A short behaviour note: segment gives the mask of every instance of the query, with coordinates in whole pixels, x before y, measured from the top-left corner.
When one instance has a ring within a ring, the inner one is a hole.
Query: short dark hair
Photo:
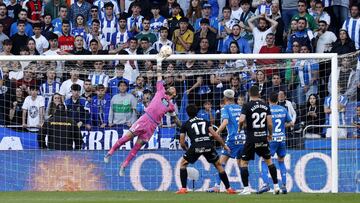
[[[169,29],[167,27],[163,26],[160,27],[160,32],[164,30],[169,31]]]
[[[196,105],[192,104],[191,104],[186,107],[186,111],[189,117],[192,118],[196,117],[198,112],[198,109]]]
[[[304,3],[306,6],[307,4],[306,0],[298,0],[298,3]]]
[[[301,17],[296,21],[299,22],[300,20],[304,20],[306,25],[307,22],[307,19],[305,17]]]
[[[127,87],[128,85],[128,84],[125,80],[121,80],[118,82],[118,86],[119,88],[121,83],[122,85],[122,83],[126,85]]]
[[[24,26],[26,22],[23,20],[18,20],[17,25],[22,24],[24,24]]]
[[[39,23],[34,23],[33,26],[33,28],[41,28],[41,24]]]
[[[102,84],[100,84],[96,86],[96,90],[105,89],[105,86]]]
[[[62,25],[65,24],[66,24],[70,25],[70,21],[66,19],[62,20]]]
[[[115,68],[117,70],[124,70],[125,68],[123,64],[120,63],[116,65]]]
[[[100,21],[97,19],[93,19],[91,24],[96,23],[100,24]]]
[[[92,39],[91,41],[90,39],[90,44],[94,42],[98,44],[98,41],[96,39]]]
[[[76,91],[81,91],[81,86],[80,85],[75,83],[76,84],[72,84],[71,89],[71,90]]]
[[[98,10],[99,9],[98,6],[94,5],[93,6],[92,4],[91,9],[97,9]]]
[[[269,97],[269,101],[272,103],[277,103],[278,99],[278,92],[271,92],[270,96]]]
[[[249,94],[251,97],[255,97],[260,96],[259,91],[259,87],[255,85],[252,86],[252,88],[251,86],[249,90]]]
[[[35,85],[32,85],[29,87],[30,91],[33,90],[39,90],[39,87]]]

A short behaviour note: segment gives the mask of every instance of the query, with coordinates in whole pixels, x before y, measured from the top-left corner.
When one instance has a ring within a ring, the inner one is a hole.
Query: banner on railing
[[[117,126],[118,127],[106,128],[93,128],[90,130],[82,130],[81,133],[83,138],[83,142],[82,149],[87,150],[109,150],[112,146],[128,129],[127,127]],[[0,150],[13,150],[34,149],[38,149],[37,134],[35,133],[18,131],[8,128],[0,128]],[[172,148],[172,142],[176,132],[175,128],[159,128],[155,130],[154,134],[147,144],[143,148],[149,149]],[[123,148],[130,150],[136,140],[134,137],[134,140],[125,144]]]

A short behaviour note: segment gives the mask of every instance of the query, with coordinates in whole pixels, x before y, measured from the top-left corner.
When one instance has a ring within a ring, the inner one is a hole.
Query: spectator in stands
[[[155,33],[158,38],[160,32],[160,28],[164,26],[168,26],[168,24],[167,19],[160,15],[160,9],[159,4],[156,4],[155,1],[152,5],[151,10],[152,16],[150,22],[150,30],[154,33]]]
[[[349,36],[355,43],[356,50],[360,48],[360,25],[356,24],[359,20],[360,16],[360,12],[359,5],[356,4],[352,5],[350,9],[350,13],[351,17],[348,17],[344,22],[342,26],[342,29],[344,29],[350,34]]]
[[[349,9],[350,7],[350,15],[352,12],[352,7],[353,6],[349,7],[350,4],[350,0],[347,0],[343,1],[333,1],[332,0],[331,5],[328,5],[332,11],[334,15],[333,21],[334,20],[338,22],[335,25],[335,30],[339,30],[341,27],[341,23],[343,23],[348,17],[349,13]],[[354,5],[356,5],[355,3],[354,1]]]
[[[346,106],[348,102],[348,99],[344,96],[340,94],[338,94],[338,113],[339,111],[338,119],[339,117],[338,125],[346,125],[345,120],[345,116]],[[332,125],[331,118],[331,111],[332,113],[331,106],[331,100],[333,99],[331,95],[330,95],[326,97],[324,101],[324,110],[325,116],[326,122],[325,120],[325,125]],[[347,136],[347,129],[345,128],[339,128],[338,131],[338,135],[337,133],[338,138],[346,138]],[[325,128],[326,130],[326,138],[331,138],[332,134],[331,132],[331,128]]]
[[[132,9],[132,14],[127,20],[127,30],[130,31],[133,35],[134,36],[139,33],[140,33],[143,27],[142,22],[142,21],[144,17],[140,14],[141,12],[141,8],[140,3],[134,3],[132,6],[131,11]],[[150,23],[149,26],[148,24],[149,28],[150,28]]]
[[[243,28],[240,27],[240,25],[236,24],[232,26],[232,34],[230,34],[228,38],[225,41],[222,48],[222,53],[226,53],[229,49],[229,46],[232,41],[236,41],[238,44],[240,49],[240,53],[251,53],[250,47],[248,43],[245,39],[240,36],[240,34]]]
[[[95,5],[93,5],[91,6],[90,15],[88,21],[86,23],[87,26],[91,28],[92,26],[93,20],[97,20],[100,21],[99,14],[100,16],[99,11],[99,7]],[[101,2],[101,0],[98,1]],[[104,14],[103,16],[105,16]],[[91,32],[91,29],[90,30]]]
[[[9,64],[10,69],[11,69],[9,73],[9,80],[12,82],[22,79],[24,75],[24,72],[22,71],[20,62],[16,61],[10,61]]]
[[[23,72],[24,74],[23,78],[16,81],[15,86],[18,87],[22,88],[23,91],[29,94],[30,94],[30,90],[29,87],[33,86],[37,86],[36,81],[33,77],[34,74],[36,70],[36,62],[31,62],[29,65],[29,66],[25,68]],[[30,64],[35,64],[35,67],[31,66]],[[38,89],[39,88],[35,89],[38,90]]]
[[[53,35],[54,29],[54,27],[51,22],[52,22],[52,18],[50,14],[45,14],[43,17],[44,21],[42,25],[41,23],[41,35],[43,35],[47,40],[52,33]]]
[[[305,24],[305,28],[309,28],[310,30],[315,31],[318,27],[313,16],[312,16],[306,12],[307,6],[306,0],[298,0],[298,14],[294,15],[292,18],[292,19],[299,20],[301,18],[305,18],[307,23]]]
[[[190,3],[189,8],[186,14],[186,16],[189,20],[189,23],[193,26],[194,26],[197,19],[202,17],[202,9],[200,0],[190,0]]]
[[[278,24],[276,28],[275,35],[275,46],[280,47],[281,49],[285,48],[284,38],[285,26],[289,26],[287,25],[285,25],[282,17],[280,13],[280,7],[279,3],[273,3],[271,7],[271,10],[272,14],[269,18],[276,21]]]
[[[7,39],[3,41],[3,49],[1,53],[0,54],[1,55],[14,55],[11,53],[12,45],[12,41],[9,39]]]
[[[37,24],[33,24],[33,30],[34,34],[31,38],[35,40],[36,47],[36,51],[37,50],[39,54],[43,54],[49,47],[49,43],[47,39],[41,34],[41,26],[38,22]]]
[[[268,90],[271,85],[267,80],[265,73],[263,70],[257,70],[256,75],[256,82],[252,85],[258,86],[259,88],[261,99],[264,99],[262,100],[266,101],[266,97],[268,94],[267,90]]]
[[[174,51],[174,45],[172,41],[167,39],[169,38],[168,37],[169,31],[167,27],[162,26],[160,29],[160,33],[159,37],[160,36],[158,41],[156,41],[153,45],[153,49],[154,49],[158,52],[159,52],[162,46],[166,45],[170,46]]]
[[[208,3],[205,2],[202,6],[202,18],[198,18],[195,23],[194,28],[195,32],[197,32],[201,29],[203,29],[202,26],[203,19],[207,19],[207,29],[212,32],[212,33],[217,34],[218,22],[216,17],[212,17],[211,10],[212,12],[212,6]]]
[[[168,18],[168,24],[169,32],[169,36],[173,36],[173,32],[177,29],[179,28],[180,20],[184,16],[179,12],[181,12],[181,8],[179,4],[175,2],[176,3],[172,4],[171,11],[171,13],[169,17]],[[188,19],[188,18],[185,17],[187,20],[186,22],[188,23]]]
[[[151,90],[147,89],[146,88],[143,92],[143,99],[139,102],[137,104],[136,111],[138,115],[138,117],[144,114],[145,113],[145,109],[149,104],[151,100],[153,95]]]
[[[147,37],[150,42],[150,44],[152,44],[157,41],[157,37],[155,33],[153,33],[150,29],[150,19],[147,17],[146,17],[142,19],[142,31],[141,31],[135,36],[138,41],[145,37],[146,39]]]
[[[319,25],[320,21],[325,21],[327,25],[330,25],[331,21],[330,15],[325,11],[324,12],[324,7],[322,1],[318,0],[317,0],[315,4],[316,12],[311,15],[314,17],[316,23]]]
[[[63,82],[60,88],[59,94],[60,93],[64,98],[64,100],[68,99],[71,97],[72,93],[71,88],[73,84],[77,84],[81,86],[80,87],[83,87],[84,83],[84,81],[79,79],[79,70],[74,68],[73,67],[70,71],[70,79],[67,80]],[[81,93],[84,91],[82,88],[80,89]]]
[[[212,105],[211,101],[207,100],[206,99],[203,103],[203,108],[201,108],[198,112],[197,117],[202,118],[207,121],[210,122],[211,125],[214,125],[215,119],[215,111],[212,107]]]
[[[231,8],[229,7],[224,7],[222,10],[222,17],[220,21],[219,22],[217,30],[218,30],[217,37],[218,43],[217,52],[220,53],[221,53],[224,41],[225,41],[228,36],[228,35],[232,33],[232,28],[234,24],[239,24],[239,21],[236,19],[231,19]]]
[[[24,31],[23,31],[26,36],[31,37],[33,34],[33,29],[31,25],[31,24],[26,21],[27,19],[27,11],[25,9],[21,9],[18,15],[19,19],[17,22],[12,23],[11,27],[10,28],[10,37],[11,37],[20,31],[18,26],[19,22],[24,23]]]
[[[244,68],[247,64],[246,60],[238,59],[236,60],[228,60],[225,62],[225,66],[231,68]],[[240,49],[238,43],[235,41],[234,41],[230,43],[229,49],[227,53],[230,54],[238,54],[240,53]]]
[[[53,19],[59,16],[60,9],[62,5],[66,5],[65,4],[64,0],[54,0],[52,1],[46,2],[44,10],[44,13],[50,15],[52,19]]]
[[[175,52],[178,53],[185,53],[189,51],[192,44],[194,40],[194,34],[188,27],[188,19],[185,17],[184,17],[180,19],[179,24],[179,29],[177,29],[173,32],[172,39],[172,40],[175,45]]]
[[[16,88],[15,95],[10,101],[11,105],[9,112],[9,117],[10,125],[22,125],[22,108],[24,101],[24,93],[22,89],[20,88]]]
[[[143,92],[145,89],[145,78],[141,75],[139,75],[136,79],[135,85],[134,83],[129,89],[128,92],[133,94],[137,99],[139,101],[141,101],[143,96]]]
[[[112,34],[111,39],[110,50],[115,50],[118,52],[121,50],[128,48],[128,40],[133,37],[133,35],[129,30],[128,32],[127,27],[126,25],[127,21],[125,17],[121,15],[118,22],[119,30]]]
[[[92,86],[96,88],[97,86],[101,85],[105,88],[105,92],[107,89],[109,80],[109,76],[105,73],[103,69],[104,63],[104,61],[98,60],[96,61],[94,61],[94,72],[89,75],[88,77],[91,81]]]
[[[125,80],[121,80],[118,84],[119,89],[119,93],[112,97],[110,104],[110,109],[108,121],[109,123],[109,127],[110,127],[117,125],[121,125],[129,127],[136,121],[136,111],[137,101],[135,97],[131,94],[126,92],[128,88],[128,84]]]
[[[8,36],[10,37],[10,28],[13,22],[13,19],[11,17],[7,16],[7,12],[6,5],[4,3],[0,3],[0,21],[4,27],[4,28],[3,32]]]
[[[323,125],[324,123],[324,111],[322,107],[322,105],[320,105],[320,100],[316,94],[311,94],[307,100],[307,104],[303,111],[301,115],[306,115],[304,116],[300,116],[300,121],[303,122],[304,126],[313,125]],[[320,138],[322,133],[322,128],[320,127],[309,127],[305,133],[305,137],[308,138]]]
[[[27,130],[31,132],[35,132],[39,131],[39,128],[43,125],[44,119],[44,99],[43,97],[38,95],[38,88],[36,85],[32,85],[29,89],[30,89],[30,95],[25,98],[22,108],[23,109],[22,118],[22,124],[23,128],[27,128]]]
[[[50,99],[48,104],[46,108],[45,106],[45,121],[46,121],[53,116],[54,116],[56,109],[57,106],[61,104],[64,104],[63,97],[58,93],[54,93]]]
[[[46,81],[40,85],[40,95],[42,95],[44,97],[45,101],[45,108],[46,110],[49,105],[51,97],[52,98],[54,94],[60,91],[60,87],[61,85],[59,82],[55,81],[55,75],[56,77],[55,70],[56,69],[47,69],[46,76]]]
[[[286,39],[284,36],[285,43],[287,43],[292,35],[293,34],[297,31],[298,21],[296,20],[291,20],[289,28],[287,32],[286,33]]]
[[[123,78],[124,70],[124,66],[123,64],[119,64],[115,66],[115,76],[109,80],[109,84],[108,86],[110,94],[112,97],[120,92],[117,91],[119,91],[118,84],[120,80],[123,80],[129,84],[129,81],[127,79]]]
[[[181,6],[178,4],[176,0],[167,0],[165,4],[161,7],[160,11],[161,15],[165,17],[166,18],[170,18],[175,16],[177,15],[183,16],[184,16],[184,13]],[[175,11],[176,15],[175,15],[174,16],[174,11]],[[174,10],[174,8],[178,10],[177,11],[175,10]]]
[[[63,20],[62,23],[62,30],[60,35],[59,36],[58,41],[58,45],[61,51],[68,53],[72,51],[74,47],[74,41],[75,41],[74,37],[70,35],[70,22],[67,20]]]
[[[274,92],[278,94],[280,91],[287,92],[288,92],[287,87],[285,84],[282,84],[282,80],[280,75],[279,73],[275,73],[272,75],[272,79],[271,84],[268,88],[267,91],[267,98],[269,98],[270,94]]]
[[[96,40],[98,46],[96,50],[97,51],[102,49],[102,43],[105,39],[100,30],[100,21],[96,19],[95,18],[92,22],[91,26],[91,30],[90,32],[86,34],[85,39],[85,46],[87,49],[91,49],[91,47],[90,45],[92,40]],[[105,42],[104,44],[106,44]],[[100,48],[99,46],[100,44]]]
[[[237,74],[233,74],[230,79],[230,81],[226,88],[224,89],[231,89],[235,92],[235,96],[233,97],[237,97],[241,95],[245,95],[246,94],[246,90],[240,80],[239,76]]]
[[[273,3],[273,0],[264,0],[258,1],[260,0],[254,0],[251,7],[256,8],[255,15],[259,15],[266,14],[264,15],[268,16],[272,15],[272,10],[271,10]],[[274,1],[274,2],[278,3],[278,1]]]
[[[111,39],[112,35],[118,31],[118,22],[115,15],[114,16],[113,10],[114,6],[111,2],[107,2],[104,6],[105,10],[105,14],[104,18],[99,18],[101,19],[100,23],[101,27],[101,32],[106,40],[103,41],[107,43],[102,43],[103,50],[104,49],[108,50],[111,43]]]
[[[42,13],[44,10],[43,6],[43,2],[40,0],[30,0],[25,3],[23,3],[23,7],[27,8],[27,16],[28,16],[26,20],[30,23],[33,24],[42,22],[41,21]]]
[[[130,85],[134,83],[136,79],[139,75],[138,62],[135,60],[127,60],[125,64],[124,74],[124,78],[128,80]],[[138,42],[136,38],[130,38],[128,41],[129,47],[124,50],[127,55],[137,55],[137,50]]]
[[[6,34],[5,35],[3,31],[4,27],[1,21],[0,22],[0,52],[4,51],[3,50],[3,44],[4,40],[9,39],[9,38]]]
[[[297,97],[296,95],[298,105],[304,105],[306,101],[311,94],[317,94],[318,90],[319,72],[319,65],[317,61],[312,59],[301,59],[303,60],[298,60],[295,65],[295,70],[297,77],[298,75],[299,83],[297,87]],[[300,53],[310,53],[310,51],[309,47],[303,45],[300,49]]]
[[[266,45],[262,46],[259,51],[260,54],[275,53],[281,53],[281,49],[279,47],[275,46],[275,34],[272,33],[268,33],[265,39]],[[260,59],[256,60],[256,62],[257,65],[273,65],[278,63],[278,60],[261,60]],[[266,76],[270,78],[273,72],[278,72],[278,70],[276,68],[275,70],[271,68],[272,69],[266,69]]]
[[[200,42],[201,42],[203,38],[206,38],[208,41],[209,48],[208,46],[208,48],[210,53],[215,53],[217,46],[216,34],[209,30],[209,20],[205,18],[202,18],[200,22],[201,28],[196,32],[194,36],[194,40],[192,44],[191,49],[197,52],[200,50],[201,46]]]
[[[338,85],[339,93],[346,97],[349,101],[356,101],[357,97],[357,88],[359,81],[359,77],[356,65],[355,64],[359,61],[345,57],[340,60],[341,62],[339,66]],[[331,93],[331,82],[332,84],[331,76],[332,72],[329,77],[328,87],[328,91],[330,95]]]
[[[326,21],[320,20],[318,23],[319,27],[318,31],[314,33],[314,35],[315,39],[314,44],[316,44],[316,53],[322,53],[331,51],[331,44],[335,42],[336,42],[337,38],[333,32],[329,31],[328,30],[328,25]]]
[[[84,16],[85,23],[89,18],[90,17],[90,13],[91,5],[87,2],[83,0],[77,0],[77,1],[73,3],[70,7],[68,16],[70,21],[70,22],[75,23],[76,21],[76,17],[80,14]]]
[[[52,22],[51,22],[54,28],[53,31],[54,33],[60,36],[62,32],[62,25],[64,20],[65,20],[69,23],[68,24],[70,23],[67,18],[68,13],[68,9],[65,5],[61,5],[59,9],[58,17],[52,20]]]
[[[80,97],[82,89],[82,87],[78,84],[72,84],[71,87],[71,96],[70,98],[65,100],[65,104],[69,113],[69,117],[73,119],[79,128],[85,126],[85,128],[89,130],[91,127],[89,124],[90,119],[89,118],[88,105],[86,99],[82,97]]]
[[[57,105],[53,118],[52,116],[47,122],[45,122],[38,137],[39,146],[42,150],[47,148],[51,150],[80,150],[82,145],[82,137],[79,129],[75,122],[72,118],[68,116],[68,112],[67,112],[64,104]],[[46,146],[45,136],[48,135],[48,139],[47,146]]]
[[[90,104],[91,120],[90,125],[92,126],[96,126],[102,128],[106,127],[108,124],[111,97],[110,94],[106,93],[106,87],[100,84],[96,88],[96,96],[94,96],[91,100]]]
[[[240,6],[240,0],[229,0],[229,5],[231,9],[231,19],[235,19],[240,20],[240,16],[242,12],[242,10]]]
[[[74,36],[81,35],[85,40],[87,33],[89,33],[89,29],[85,21],[84,20],[84,16],[80,14],[79,13],[76,17],[76,20],[73,24],[72,30],[71,31],[71,35]]]
[[[359,134],[360,136],[360,105],[358,102],[356,110],[356,114],[353,118],[353,122],[352,122],[353,124],[356,128],[356,136],[353,137],[358,138],[360,138]]]
[[[340,55],[357,51],[356,50],[356,49],[354,41],[350,39],[349,35],[346,29],[340,29],[339,34],[339,38],[333,43],[332,44],[330,53],[336,53],[339,55]]]
[[[309,47],[310,52],[312,49],[312,45],[313,35],[311,31],[309,31],[306,29],[307,21],[305,18],[300,17],[298,20],[297,27],[297,31],[291,35],[288,39],[287,48],[286,52],[291,52],[292,48],[292,43],[295,41],[299,42],[300,45],[304,45],[308,47]]]
[[[92,87],[92,83],[90,79],[86,79],[85,81],[84,79],[83,90],[84,90],[81,96],[82,97],[83,97],[89,102],[91,102],[91,100],[95,95],[96,97],[96,95],[93,90],[94,90],[93,85]]]
[[[12,18],[15,21],[19,20],[18,19],[18,15],[21,9],[22,9],[22,5],[20,5],[20,3],[16,0],[11,0],[7,2],[9,3],[6,8],[7,9],[7,13],[8,17]]]
[[[13,44],[12,48],[11,53],[15,55],[19,55],[20,53],[20,47],[25,46],[29,38],[26,34],[25,31],[25,21],[21,20],[20,19],[17,23],[17,33],[16,33],[11,36],[11,40],[13,43]]]
[[[295,110],[296,104],[287,99],[286,92],[280,90],[278,96],[278,105],[280,105],[286,108],[288,111],[293,123],[295,123],[296,122],[297,114]]]

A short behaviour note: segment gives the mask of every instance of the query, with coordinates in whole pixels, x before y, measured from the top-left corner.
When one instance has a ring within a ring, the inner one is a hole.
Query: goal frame
[[[288,53],[286,54],[188,54],[172,55],[167,58],[169,60],[228,60],[251,59],[331,59],[331,73],[337,73],[338,61],[338,55],[334,53],[320,53],[298,54],[292,54]],[[26,55],[15,55],[5,56],[0,56],[0,61],[73,61],[77,61],[114,60],[157,60],[157,66],[160,66],[162,61],[158,55],[51,55],[47,56],[41,55],[32,56]],[[331,136],[331,193],[338,193],[338,140],[337,136]],[[339,123],[338,120],[338,99],[331,99],[331,107],[332,115],[331,120],[331,135],[337,135]],[[338,98],[338,74],[331,74],[331,94],[332,98]]]

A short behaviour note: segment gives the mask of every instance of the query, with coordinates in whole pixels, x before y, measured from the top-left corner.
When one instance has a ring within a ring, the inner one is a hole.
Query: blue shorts
[[[271,156],[274,156],[275,154],[276,153],[278,157],[285,157],[286,153],[286,143],[284,141],[282,142],[271,141],[270,144],[270,150]]]
[[[244,147],[243,141],[229,141],[231,142],[226,142],[226,145],[230,148],[231,152],[230,153],[227,151],[223,149],[222,151],[222,155],[227,156],[231,158],[241,159],[241,155]]]

